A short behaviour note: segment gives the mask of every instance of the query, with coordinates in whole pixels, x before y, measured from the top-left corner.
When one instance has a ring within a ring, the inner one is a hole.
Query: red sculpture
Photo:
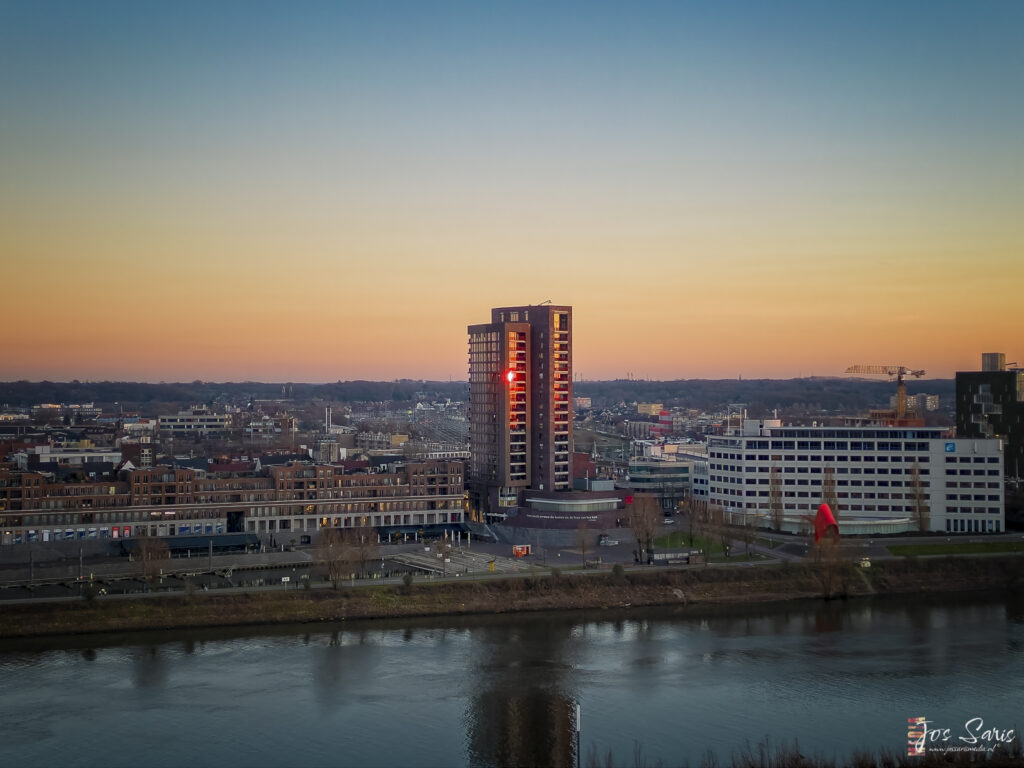
[[[828,504],[821,504],[814,519],[815,543],[819,542],[823,538],[830,535],[838,539],[839,533],[837,524],[833,514]]]

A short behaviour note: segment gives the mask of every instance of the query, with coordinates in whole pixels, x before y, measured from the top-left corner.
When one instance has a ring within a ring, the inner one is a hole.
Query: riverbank
[[[865,570],[850,563],[812,564],[783,564],[776,566],[720,568],[690,568],[681,570],[591,574],[559,574],[495,580],[308,590],[221,595],[204,593],[134,599],[97,598],[82,601],[5,605],[0,611],[0,638],[201,627],[216,627],[408,617],[615,608],[647,606],[753,603],[822,598],[827,590],[833,597],[952,592],[1001,589],[1018,590],[1024,587],[1024,557],[983,557],[887,561]]]

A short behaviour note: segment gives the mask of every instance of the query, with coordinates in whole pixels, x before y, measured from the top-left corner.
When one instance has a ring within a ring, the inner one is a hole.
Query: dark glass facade
[[[1001,437],[1004,442],[1004,470],[1007,480],[1024,478],[1024,370],[1004,370],[999,371],[957,372],[956,377],[956,420],[958,437],[982,438]]]

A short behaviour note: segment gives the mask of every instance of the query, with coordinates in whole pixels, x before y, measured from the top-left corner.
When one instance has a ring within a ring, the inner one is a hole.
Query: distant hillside
[[[592,397],[594,407],[607,407],[620,402],[660,402],[666,405],[705,410],[721,410],[732,404],[743,404],[751,416],[768,415],[773,409],[786,410],[800,409],[812,413],[821,411],[855,413],[874,408],[888,407],[889,397],[896,392],[896,383],[848,378],[825,378],[816,377],[799,379],[723,380],[632,381],[626,380],[581,382],[575,383],[575,395]],[[955,381],[946,379],[907,382],[908,394],[925,393],[939,395],[943,407],[953,405],[955,394]]]
[[[244,382],[143,383],[129,382],[0,382],[0,405],[22,407],[40,403],[72,403],[91,402],[105,406],[118,403],[125,407],[142,407],[154,403],[201,403],[228,402],[237,404],[256,399],[286,398],[301,402],[317,399],[341,402],[370,401],[414,401],[420,392],[432,398],[463,400],[467,394],[467,384],[463,382],[432,382],[402,380],[394,382],[352,381],[327,384]]]
[[[247,382],[235,383],[194,382],[153,384],[128,382],[0,382],[0,406],[23,407],[41,403],[70,403],[93,402],[106,407],[116,402],[127,408],[144,407],[151,404],[227,402],[241,404],[253,399],[289,398],[299,402],[322,400],[338,402],[375,401],[409,402],[424,394],[432,399],[466,400],[468,394],[466,382],[440,382],[402,380],[391,382],[354,381],[325,384]],[[622,402],[661,402],[668,406],[720,411],[731,404],[744,404],[751,416],[770,414],[772,409],[853,413],[888,405],[889,396],[895,392],[895,383],[847,378],[805,378],[782,380],[763,380],[585,381],[574,384],[575,395],[592,397],[595,407],[610,407]],[[951,406],[955,393],[954,380],[908,381],[908,392],[938,394],[944,407]]]

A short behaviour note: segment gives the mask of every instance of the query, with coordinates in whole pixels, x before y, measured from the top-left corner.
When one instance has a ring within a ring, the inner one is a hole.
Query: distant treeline
[[[42,403],[77,403],[90,402],[105,406],[116,403],[124,407],[140,407],[153,403],[203,403],[224,402],[239,403],[245,401],[286,398],[298,402],[317,400],[340,402],[415,401],[422,392],[432,398],[466,400],[468,389],[466,382],[432,382],[401,380],[393,382],[353,381],[324,384],[248,382],[139,383],[135,382],[32,382],[24,381],[0,383],[0,406],[21,407]]]
[[[797,409],[813,414],[821,411],[851,413],[888,407],[889,399],[897,390],[894,382],[841,378],[814,378],[793,379],[709,380],[645,381],[625,380],[580,382],[575,385],[575,395],[592,397],[595,408],[623,402],[659,402],[669,406],[707,410],[722,410],[732,405],[742,404],[752,417],[768,415],[775,409],[790,411]],[[940,405],[944,408],[953,404],[955,396],[955,381],[946,379],[907,381],[908,394],[926,393],[940,395]]]
[[[23,407],[41,403],[75,403],[92,402],[105,407],[117,402],[125,408],[142,407],[154,403],[238,403],[252,400],[285,398],[304,403],[316,400],[339,402],[411,402],[424,394],[431,399],[467,400],[468,390],[466,382],[398,380],[389,382],[353,381],[324,384],[244,382],[224,383],[194,381],[190,383],[84,382],[0,382],[0,406]],[[889,396],[895,392],[894,382],[831,378],[802,378],[783,380],[706,380],[646,381],[625,380],[576,382],[575,395],[591,397],[596,408],[610,407],[622,402],[662,402],[667,407],[719,410],[741,403],[752,417],[770,414],[773,409],[814,413],[822,411],[851,413],[888,405]],[[939,395],[944,408],[951,405],[956,392],[953,380],[908,381],[908,394],[926,393]]]

